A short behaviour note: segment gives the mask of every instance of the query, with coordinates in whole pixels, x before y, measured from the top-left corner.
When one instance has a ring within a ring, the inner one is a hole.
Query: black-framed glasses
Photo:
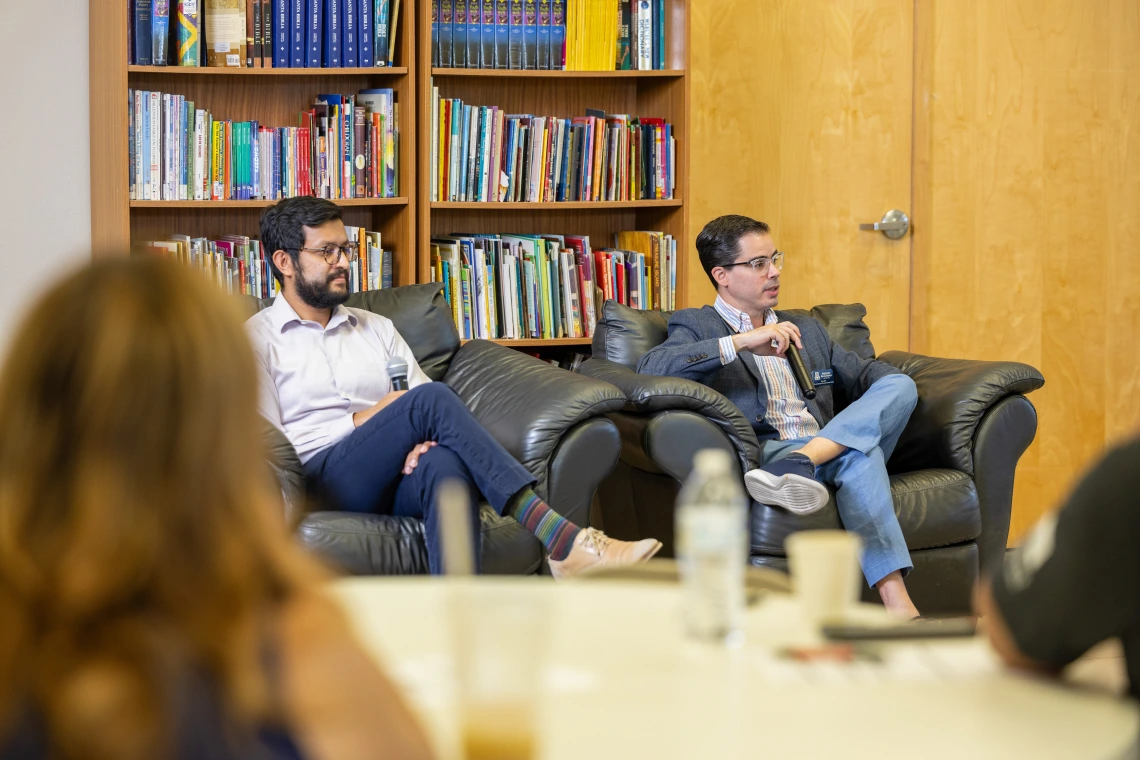
[[[725,269],[737,266],[745,265],[749,265],[755,273],[762,275],[767,273],[770,265],[774,264],[778,270],[782,270],[785,256],[785,253],[777,250],[769,257],[760,256],[746,261],[733,263],[722,265]]]
[[[304,247],[295,249],[301,251],[307,251],[321,254],[326,264],[330,266],[335,265],[343,254],[349,263],[356,261],[359,255],[359,245],[353,241],[341,246],[331,244],[321,248],[310,248]]]

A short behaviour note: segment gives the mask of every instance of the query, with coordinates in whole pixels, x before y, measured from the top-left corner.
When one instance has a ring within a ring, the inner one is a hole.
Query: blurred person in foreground
[[[1122,640],[1132,696],[1140,698],[1140,511],[1137,507],[1137,496],[1140,492],[1140,439],[1115,448],[1084,477],[1059,511],[1044,516],[1017,550],[1008,556],[1001,570],[992,580],[981,583],[976,596],[977,611],[985,617],[989,638],[1000,657],[1010,666],[1056,673],[1101,641],[1116,637]]]
[[[169,261],[135,260],[95,264],[67,277],[37,302],[14,337],[0,381],[0,758],[105,758],[109,760],[265,758],[422,758],[431,755],[420,728],[392,686],[356,644],[339,609],[320,592],[326,575],[291,542],[284,524],[280,494],[263,464],[255,363],[234,305],[203,278]]]

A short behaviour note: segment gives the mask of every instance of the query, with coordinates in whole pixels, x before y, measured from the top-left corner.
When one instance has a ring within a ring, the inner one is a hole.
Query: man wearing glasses
[[[729,214],[710,221],[695,240],[702,266],[718,292],[714,305],[676,311],[669,322],[669,339],[644,355],[637,368],[640,373],[680,377],[703,383],[726,396],[748,417],[763,447],[764,466],[745,474],[746,487],[755,501],[806,515],[821,509],[828,502],[827,484],[836,489],[836,503],[843,525],[863,540],[862,568],[869,584],[878,590],[888,610],[910,619],[918,615],[902,578],[913,568],[894,509],[885,465],[918,400],[914,381],[887,363],[864,359],[832,342],[825,328],[815,318],[776,312],[784,254],[775,248],[768,224],[743,216]],[[817,396],[806,400],[784,355],[792,343],[816,375]],[[850,404],[837,415],[832,388]]]
[[[478,498],[482,495],[495,510],[514,518],[544,543],[555,578],[569,577],[589,568],[633,564],[652,557],[662,545],[653,538],[631,543],[611,539],[593,528],[581,529],[558,514],[533,491],[535,479],[478,423],[455,393],[444,384],[431,382],[390,320],[370,311],[342,306],[348,298],[348,266],[358,255],[356,244],[348,241],[340,208],[330,201],[309,196],[283,200],[263,213],[260,238],[282,290],[271,306],[251,318],[246,325],[259,366],[259,412],[289,438],[303,463],[305,474],[334,499],[339,509],[423,518],[431,573],[443,572],[436,491],[445,480],[454,479],[468,485],[474,536],[478,541]],[[395,356],[407,361],[409,390],[392,390],[386,366]]]

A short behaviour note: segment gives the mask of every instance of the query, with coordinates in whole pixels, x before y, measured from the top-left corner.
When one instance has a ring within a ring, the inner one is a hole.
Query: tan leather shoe
[[[587,527],[579,533],[566,560],[548,562],[553,576],[557,580],[563,580],[593,569],[626,566],[640,563],[652,558],[663,546],[657,539],[646,539],[635,542],[630,542],[612,539],[599,530]]]

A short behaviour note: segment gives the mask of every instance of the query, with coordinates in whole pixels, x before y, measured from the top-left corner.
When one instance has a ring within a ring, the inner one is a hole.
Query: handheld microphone
[[[409,388],[407,379],[408,371],[408,364],[406,360],[397,356],[388,360],[386,370],[391,382],[392,390],[397,391],[405,391]]]
[[[786,355],[797,383],[806,399],[810,400],[815,398],[816,391],[809,372],[798,349],[794,343],[790,342],[786,350]]]

